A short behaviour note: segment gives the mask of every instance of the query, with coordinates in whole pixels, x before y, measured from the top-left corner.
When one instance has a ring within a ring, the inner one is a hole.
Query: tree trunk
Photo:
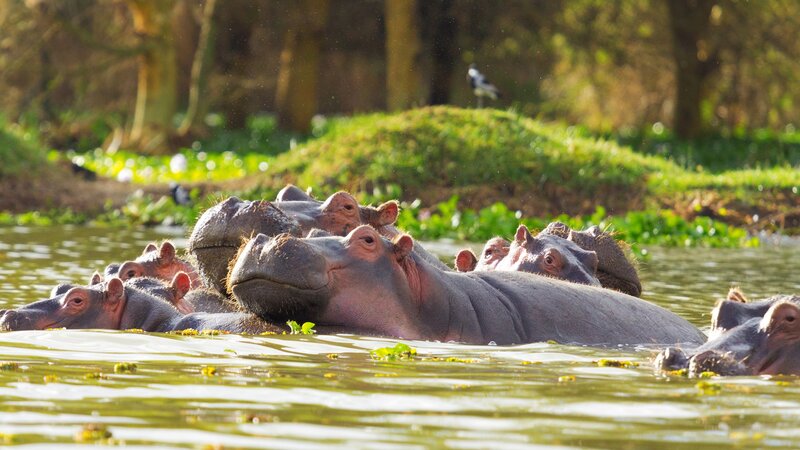
[[[419,72],[421,45],[417,13],[417,0],[386,0],[385,5],[386,46],[387,96],[387,106],[389,110],[396,110],[405,109],[421,103],[421,76]]]
[[[453,0],[441,0],[430,5],[434,8],[433,52],[432,82],[429,103],[433,105],[446,104],[450,103],[450,94],[452,87],[452,81],[458,52],[456,39],[457,35],[457,23],[452,11]]]
[[[318,109],[318,86],[320,53],[329,11],[329,0],[303,0],[296,2],[291,13],[291,24],[286,33],[284,45],[281,54],[276,96],[276,105],[279,126],[283,129],[300,133],[310,132],[311,119]]]
[[[684,139],[690,139],[699,136],[703,129],[701,110],[701,103],[705,94],[705,83],[712,70],[706,38],[710,24],[710,13],[715,0],[665,0],[669,11],[670,27],[673,43],[673,56],[676,68],[676,97],[673,124],[676,135]]]
[[[206,0],[200,32],[191,71],[191,77],[189,89],[189,101],[186,115],[178,131],[179,135],[184,136],[188,134],[190,130],[201,125],[208,108],[208,98],[206,94],[208,70],[212,59],[214,24],[213,18],[216,4],[216,0]]]
[[[137,95],[134,119],[127,143],[147,153],[156,153],[166,151],[167,140],[172,130],[172,120],[176,110],[177,87],[176,59],[170,18],[173,2],[169,0],[126,0],[133,15],[135,32],[144,40],[145,46],[139,60]]]

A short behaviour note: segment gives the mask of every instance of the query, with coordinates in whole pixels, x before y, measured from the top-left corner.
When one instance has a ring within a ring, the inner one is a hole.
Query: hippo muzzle
[[[0,331],[8,331],[31,330],[44,329],[53,326],[51,324],[44,323],[43,317],[37,317],[37,314],[30,312],[21,312],[17,310],[0,310]]]
[[[244,307],[265,319],[278,321],[289,320],[314,320],[323,308],[329,283],[328,265],[324,256],[316,249],[301,239],[285,234],[272,238],[260,233],[242,247],[230,271],[228,282],[228,292]]]

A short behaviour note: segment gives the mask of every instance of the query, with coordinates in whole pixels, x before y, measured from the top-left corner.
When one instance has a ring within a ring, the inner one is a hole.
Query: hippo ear
[[[787,338],[796,341],[800,338],[800,307],[794,303],[789,301],[785,301],[774,304],[765,315],[760,324],[760,329],[764,331],[771,337]]]
[[[519,225],[519,226],[515,234],[515,242],[520,245],[521,245],[530,240],[534,238],[533,237],[528,229],[525,225]]]
[[[106,285],[104,307],[113,312],[118,311],[122,312],[125,299],[124,286],[122,280],[114,276],[113,278],[109,279]]]
[[[103,276],[97,271],[95,271],[92,275],[89,282],[89,286],[94,285],[101,283],[103,280]]]
[[[173,244],[169,241],[165,241],[161,246],[159,252],[159,261],[163,264],[168,264],[172,262],[175,258],[176,250]]]
[[[586,266],[589,270],[590,274],[596,275],[598,267],[599,259],[595,251],[583,251],[581,260]]]
[[[746,303],[748,300],[744,293],[743,293],[739,287],[730,288],[726,297],[727,300],[743,303]]]
[[[313,198],[307,193],[301,189],[294,185],[288,183],[284,188],[280,190],[275,200],[279,202],[284,201],[313,201]]]
[[[142,255],[144,255],[150,252],[158,250],[158,248],[155,243],[152,242],[147,244],[142,253]]]
[[[390,201],[380,205],[377,209],[379,214],[378,221],[380,223],[373,225],[377,227],[394,224],[398,218],[399,212],[399,205],[397,201]]]
[[[477,257],[471,250],[465,249],[460,251],[456,254],[455,265],[457,271],[462,272],[470,272],[474,270],[476,266],[477,262]]]
[[[395,257],[397,261],[401,261],[411,253],[413,249],[413,239],[408,234],[403,234],[394,239],[393,244],[393,250]]]
[[[176,300],[185,296],[191,289],[191,280],[190,276],[186,273],[181,271],[175,274],[170,284],[171,288],[175,294]]]

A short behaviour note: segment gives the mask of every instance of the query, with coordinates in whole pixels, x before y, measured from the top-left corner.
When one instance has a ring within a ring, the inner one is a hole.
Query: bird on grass
[[[179,184],[175,182],[170,182],[170,190],[171,196],[174,202],[178,205],[187,206],[192,203],[190,192],[185,188]]]
[[[476,64],[472,63],[469,67],[467,77],[474,94],[477,98],[478,108],[483,107],[483,98],[487,97],[492,100],[496,100],[502,96],[498,88],[491,83],[482,73],[477,70]]]

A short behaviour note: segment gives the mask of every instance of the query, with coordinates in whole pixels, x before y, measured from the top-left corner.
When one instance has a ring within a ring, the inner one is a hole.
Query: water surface
[[[740,377],[708,380],[720,389],[698,389],[698,380],[653,375],[650,350],[585,348],[542,343],[512,347],[482,346],[406,341],[419,352],[413,361],[382,362],[369,359],[371,349],[393,345],[398,341],[352,336],[183,336],[102,331],[52,330],[0,333],[0,360],[19,364],[15,370],[0,370],[0,441],[26,448],[97,448],[96,443],[75,438],[88,423],[105,427],[112,437],[99,443],[140,448],[339,448],[343,449],[502,448],[645,448],[649,449],[800,448],[800,382],[795,378]],[[150,240],[168,238],[184,247],[183,230],[140,230],[75,227],[33,228],[0,228],[0,307],[13,307],[44,297],[57,282],[86,282],[94,270],[102,270],[107,263],[135,257]],[[684,316],[698,326],[708,326],[710,307],[735,284],[753,298],[800,290],[800,278],[792,265],[798,246],[771,247],[744,250],[650,249],[651,258],[641,264],[646,298]],[[595,362],[604,358],[639,364],[629,368],[601,367]],[[115,363],[136,362],[135,373],[114,373]],[[454,247],[443,243],[432,247],[446,254],[454,254]]]

